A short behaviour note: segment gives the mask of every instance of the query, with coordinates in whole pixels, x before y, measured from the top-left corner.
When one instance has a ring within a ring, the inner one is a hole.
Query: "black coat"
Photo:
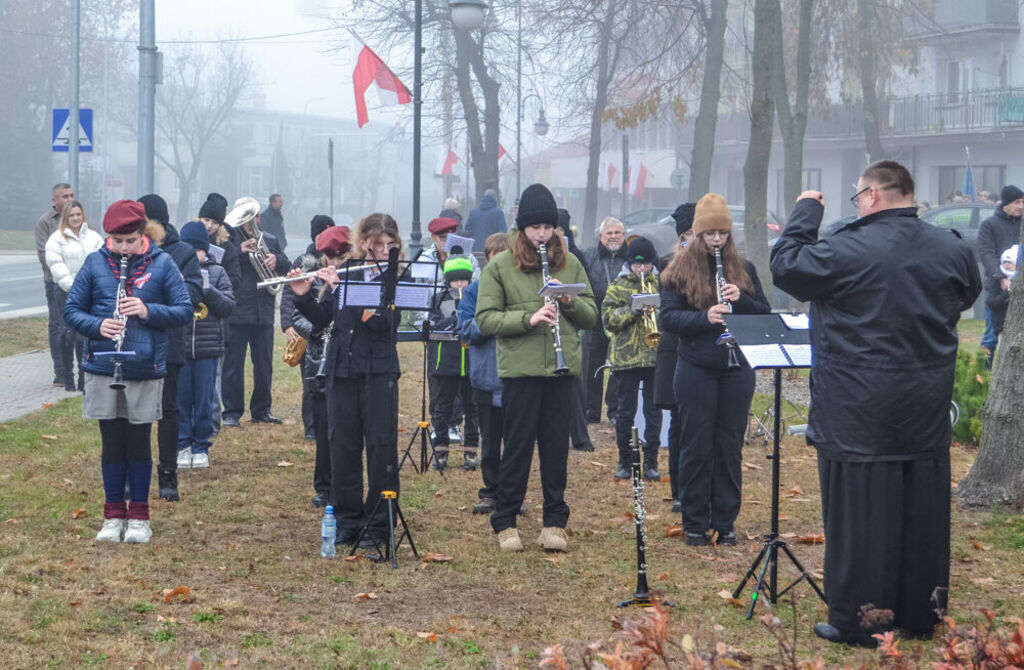
[[[237,292],[241,284],[240,252],[238,247],[229,239],[222,244],[218,244],[212,240],[210,240],[211,245],[215,245],[223,249],[223,255],[219,263],[226,273],[229,279],[231,285],[232,291]]]
[[[679,336],[674,333],[666,332],[659,322],[662,334],[660,340],[655,363],[654,394],[655,405],[660,409],[676,410],[677,406],[674,389],[674,376],[678,355],[677,351]]]
[[[312,322],[301,313],[295,306],[296,297],[290,286],[286,285],[282,293],[281,306],[281,326],[282,332],[286,331],[289,327],[294,328],[298,334],[307,340],[304,360],[307,365],[317,365],[323,353],[323,336],[326,330],[314,328]],[[299,269],[305,272],[312,271],[322,266],[320,259],[322,254],[316,251],[314,244],[310,244],[307,248],[305,253],[295,258],[292,264],[292,269]],[[319,295],[323,283],[321,279],[315,278],[310,291],[314,296]]]
[[[265,232],[273,236],[278,241],[280,249],[285,249],[287,245],[286,233],[284,227],[284,219],[281,210],[272,208],[268,206],[261,214],[259,224],[260,228]]]
[[[245,235],[237,229],[232,229],[229,244],[234,244],[239,252],[241,282],[235,293],[236,307],[229,320],[230,324],[245,325],[273,325],[275,321],[275,296],[266,288],[256,290],[256,284],[261,280],[250,260],[250,254],[239,251]],[[286,274],[290,268],[290,263],[287,257],[283,254],[276,238],[271,234],[264,232],[263,237],[269,250],[277,258],[275,272],[278,276]]]
[[[813,356],[810,414],[807,441],[832,460],[861,462],[930,459],[948,453],[951,435],[949,412],[958,343],[957,322],[961,312],[971,306],[982,289],[974,253],[958,235],[922,222],[912,207],[884,210],[844,225],[827,238],[817,239],[824,208],[818,201],[804,198],[797,203],[786,227],[771,251],[771,268],[776,285],[800,301],[811,301],[810,315]]]
[[[196,307],[202,298],[203,284],[199,260],[192,245],[181,241],[178,232],[174,226],[169,223],[165,225],[166,233],[160,245],[161,249],[173,259],[181,274],[193,306]],[[184,326],[168,330],[167,364],[174,365],[183,365],[185,361],[182,346]]]
[[[428,343],[428,360],[429,370],[431,375],[469,377],[469,363],[467,349],[458,338],[450,340],[434,340]],[[450,287],[437,292],[432,299],[432,306],[429,313],[430,329],[431,333],[448,333],[455,334],[457,324],[458,292]]]
[[[984,271],[983,281],[986,288],[990,291],[997,291],[1000,280],[1004,278],[1000,268],[1000,259],[1003,252],[1021,240],[1021,217],[1011,217],[999,206],[992,215],[981,223],[978,232],[978,259],[982,264]]]
[[[229,317],[235,307],[235,303],[229,278],[225,269],[209,258],[201,267],[209,274],[209,287],[203,290],[202,303],[207,307],[207,316],[200,320],[193,319],[192,323],[183,327],[183,339],[184,357],[188,360],[220,357],[224,352],[227,325],[225,320]]]
[[[726,330],[722,325],[711,324],[707,319],[707,310],[691,307],[684,294],[662,281],[661,290],[661,310],[659,314],[659,325],[663,332],[674,333],[679,336],[676,349],[678,358],[686,361],[697,367],[722,370],[728,369],[728,352],[726,346],[717,344],[718,337]],[[739,299],[732,303],[733,312],[739,314],[762,314],[771,312],[770,304],[764,294],[754,266],[748,261],[744,261],[745,268],[754,286],[753,295],[741,290]],[[708,259],[711,282],[715,280],[714,257],[709,254]]]
[[[583,264],[588,276],[598,310],[598,319],[600,323],[600,311],[608,286],[619,274],[625,261],[626,244],[624,244],[618,251],[613,253],[600,243],[596,246],[584,252],[585,260]]]

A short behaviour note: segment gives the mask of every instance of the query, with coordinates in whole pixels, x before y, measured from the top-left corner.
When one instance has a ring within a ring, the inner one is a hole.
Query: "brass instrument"
[[[641,322],[645,333],[644,338],[645,343],[650,347],[656,349],[660,343],[661,333],[659,327],[655,307],[644,307],[641,313]],[[641,285],[641,293],[646,294],[654,294],[658,293],[658,289],[656,285],[653,273],[641,273],[640,281]]]
[[[208,314],[208,307],[202,302],[200,302],[194,311],[194,320],[198,321],[207,318]]]
[[[276,295],[283,289],[283,282],[278,284],[266,285],[266,281],[279,276],[268,266],[268,258],[272,255],[255,220],[259,212],[259,204],[254,198],[246,196],[235,201],[233,209],[226,214],[224,222],[227,226],[240,230],[245,238],[255,240],[256,244],[255,250],[249,253],[249,259],[261,281],[257,288],[266,287],[271,294]],[[245,230],[248,223],[250,230]]]
[[[549,297],[545,297],[545,302],[555,305],[555,320],[551,327],[554,343],[554,347],[556,358],[556,364],[554,372],[557,377],[569,374],[569,369],[564,358],[560,334],[560,312],[557,299]],[[546,244],[541,243],[538,248],[542,266],[542,283],[547,284],[550,280],[549,265]]]
[[[714,252],[716,267],[716,275],[715,279],[716,289],[716,295],[718,303],[727,305],[730,313],[732,312],[732,305],[724,299],[723,290],[727,282],[724,276],[720,247],[715,247]],[[717,339],[717,344],[726,346],[728,351],[728,367],[731,369],[741,367],[737,355],[737,346],[734,338],[725,325],[723,334]]]
[[[288,342],[282,360],[286,364],[292,367],[299,365],[305,354],[307,343],[306,339],[300,336],[296,339]]]
[[[128,255],[122,255],[120,260],[118,285],[116,297],[114,313],[112,318],[121,324],[121,329],[114,338],[115,348],[113,380],[109,384],[110,389],[123,390],[125,386],[122,368],[122,349],[126,334],[127,318],[121,311],[120,304],[121,300],[127,297],[126,287],[129,259]]]

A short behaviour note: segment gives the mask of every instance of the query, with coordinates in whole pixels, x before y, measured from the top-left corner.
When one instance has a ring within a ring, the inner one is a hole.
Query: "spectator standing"
[[[1003,331],[1010,300],[1010,284],[1005,287],[1000,283],[993,286],[998,286],[998,290],[988,294],[986,304],[992,313],[992,327],[997,338],[996,346],[990,354],[987,367],[991,367],[995,349]],[[1020,247],[1018,243],[1003,252],[1001,259],[1001,270],[1005,278],[1012,282],[1015,278],[1017,267],[1020,262]]]
[[[450,197],[444,200],[443,208],[438,216],[441,218],[450,218],[456,220],[458,224],[458,230],[463,230],[463,218],[459,210],[460,204],[458,200],[452,197]]]
[[[585,266],[598,308],[598,325],[584,334],[585,373],[587,388],[585,409],[588,423],[599,423],[601,418],[602,391],[609,420],[614,423],[616,416],[617,381],[612,377],[605,392],[603,367],[607,361],[609,340],[602,324],[600,309],[609,285],[618,275],[625,261],[624,228],[620,220],[609,216],[604,219],[598,228],[599,240],[597,246],[587,251]]]
[[[1007,185],[1002,188],[1000,202],[993,214],[982,222],[978,231],[978,256],[983,268],[983,282],[990,295],[1008,289],[1010,282],[1001,272],[1000,259],[1002,252],[1021,240],[1021,217],[1024,210],[1024,191],[1013,185]],[[991,366],[997,341],[997,337],[992,326],[992,312],[990,307],[986,304],[986,330],[980,345],[989,351],[987,366]]]
[[[56,287],[45,254],[48,240],[58,228],[63,207],[74,198],[73,188],[68,183],[59,183],[53,186],[51,193],[51,206],[37,221],[34,238],[38,259],[42,267],[45,294],[48,311],[48,341],[54,372],[53,386],[66,386],[66,373],[60,347],[64,325],[64,321],[58,309],[58,299],[55,293]]]
[[[84,377],[82,367],[82,337],[64,323],[63,311],[73,282],[87,255],[99,249],[104,242],[99,234],[89,228],[81,203],[76,200],[71,200],[65,204],[61,213],[59,226],[46,243],[45,256],[55,286],[54,291],[58,305],[62,331],[58,346],[62,361],[62,367],[65,372],[65,391],[82,391],[84,387]],[[78,365],[77,383],[74,372],[76,358]]]
[[[484,196],[479,205],[470,212],[465,229],[466,234],[474,239],[474,252],[483,252],[486,239],[492,234],[499,232],[507,232],[507,226],[504,214],[497,204],[497,193],[492,189],[487,189]]]
[[[261,215],[260,222],[261,229],[268,232],[276,238],[283,254],[287,246],[285,227],[282,211],[283,205],[283,197],[279,194],[272,194],[269,198],[269,202],[268,206]]]

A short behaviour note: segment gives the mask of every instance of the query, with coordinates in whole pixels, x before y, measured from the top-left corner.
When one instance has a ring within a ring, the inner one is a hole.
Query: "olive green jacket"
[[[625,270],[609,285],[602,307],[602,319],[604,327],[609,334],[608,361],[613,371],[655,366],[657,350],[644,342],[646,330],[639,314],[634,313],[631,307],[632,295],[641,292],[640,279],[634,274]],[[652,278],[655,294],[660,290],[657,276]]]
[[[506,250],[495,256],[482,271],[475,319],[482,334],[497,336],[498,375],[502,378],[541,376],[554,376],[555,358],[552,328],[546,324],[530,326],[530,317],[544,305],[544,299],[537,294],[543,285],[541,272],[526,274],[516,271],[510,251]],[[566,305],[559,304],[561,341],[564,357],[572,375],[579,375],[581,368],[581,349],[578,331],[591,329],[597,321],[597,310],[585,270],[576,257],[570,253],[567,257],[566,267],[552,276],[565,284],[583,283],[587,286]]]

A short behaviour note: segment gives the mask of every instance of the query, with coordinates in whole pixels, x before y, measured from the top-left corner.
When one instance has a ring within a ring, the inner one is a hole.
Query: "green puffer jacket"
[[[609,285],[602,307],[602,318],[604,327],[609,334],[608,361],[613,371],[635,368],[655,367],[657,350],[646,344],[644,340],[645,331],[640,315],[633,312],[631,308],[631,295],[642,292],[639,278],[630,271],[624,271]],[[654,275],[653,280],[655,294],[659,291],[659,280]]]
[[[495,256],[484,269],[481,275],[476,315],[477,324],[482,334],[497,336],[498,377],[507,378],[538,376],[554,376],[555,360],[552,330],[549,325],[530,326],[530,316],[543,306],[544,299],[537,295],[543,284],[541,272],[526,274],[516,271],[510,251],[506,250]],[[581,367],[581,349],[578,331],[592,328],[598,319],[592,291],[582,264],[571,252],[567,257],[567,266],[552,276],[565,284],[584,283],[587,287],[567,305],[559,304],[561,338],[564,357],[572,375],[579,375]]]

